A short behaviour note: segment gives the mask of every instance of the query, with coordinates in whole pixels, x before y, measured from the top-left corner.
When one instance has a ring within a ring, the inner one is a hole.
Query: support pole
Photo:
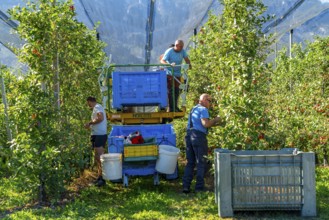
[[[2,75],[2,68],[0,63],[0,79],[1,89],[2,99],[4,106],[4,111],[6,127],[8,139],[8,141],[11,141],[12,139],[12,135],[11,130],[9,126],[8,108],[8,106],[6,96],[5,86],[4,81]]]
[[[291,29],[290,32],[289,49],[290,47],[289,52],[289,57],[292,58],[292,53],[293,39],[293,29]]]

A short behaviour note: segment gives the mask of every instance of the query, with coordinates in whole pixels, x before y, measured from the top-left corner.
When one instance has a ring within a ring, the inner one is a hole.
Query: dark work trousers
[[[177,105],[178,105],[179,92],[179,88],[175,88],[174,100],[173,101],[173,96],[172,89],[170,89],[168,94],[169,100],[170,112],[172,112],[177,111],[178,107]],[[174,108],[175,105],[175,110]]]
[[[203,190],[205,185],[204,178],[206,171],[207,165],[207,161],[206,157],[208,152],[208,146],[207,135],[204,133],[194,129],[188,129],[185,139],[186,143],[186,152],[187,164],[184,171],[183,182],[183,188],[190,189],[191,183],[193,179],[193,174],[195,165],[197,169],[195,190]]]
[[[177,109],[178,107],[179,89],[179,85],[181,84],[171,77],[173,76],[167,75],[167,83],[168,95],[169,103],[170,110],[171,112]],[[175,88],[174,99],[173,97],[173,93],[172,89],[173,84],[173,80],[174,80],[174,84]],[[180,82],[180,77],[176,77],[178,81],[179,80]],[[174,106],[175,104],[175,109],[174,109],[173,105]]]

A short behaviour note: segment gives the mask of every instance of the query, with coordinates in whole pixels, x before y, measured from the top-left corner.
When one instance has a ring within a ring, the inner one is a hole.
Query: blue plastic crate
[[[124,147],[124,140],[123,136],[127,136],[131,133],[138,131],[141,133],[144,138],[148,138],[155,137],[158,145],[164,144],[165,145],[169,145],[176,146],[176,135],[171,124],[166,124],[162,125],[113,125],[110,133],[108,137],[108,153],[123,153]]]
[[[111,153],[123,153],[123,150],[124,138],[117,137],[113,136],[113,137],[109,135],[108,138],[108,152]]]
[[[153,71],[151,72],[112,72],[112,95],[113,93],[112,102],[112,108],[117,109],[121,109],[125,106],[160,106],[160,108],[164,108],[168,106],[167,95],[167,82],[166,75],[165,71]]]
[[[153,175],[155,172],[156,174],[155,166],[155,162],[151,161],[145,161],[145,163],[133,162],[128,162],[123,164],[123,175],[134,176],[140,176]]]
[[[147,161],[146,163],[132,162],[127,162],[123,164],[123,182],[124,186],[128,186],[129,177],[134,176],[144,176],[153,175],[154,181],[154,185],[159,185],[159,175],[157,171],[155,169],[155,162],[153,161]]]
[[[123,150],[123,138],[119,138],[119,136],[127,136],[132,133],[138,131],[139,131],[144,138],[150,138],[155,137],[157,140],[157,144],[160,145],[162,144],[176,146],[176,134],[175,134],[173,126],[170,124],[158,124],[154,125],[113,125],[111,131],[109,135],[109,138],[108,145],[113,144],[113,143],[119,145],[115,148],[121,151],[115,152],[112,153],[121,153]],[[109,140],[112,139],[114,140]]]
[[[158,145],[169,145],[176,146],[176,135],[174,131],[173,125],[169,124],[157,124],[155,125],[112,125],[112,128],[108,138],[108,151],[111,153],[122,153],[124,150],[124,145],[122,136],[127,136],[134,132],[139,131],[144,138],[148,138],[155,137]],[[169,180],[178,178],[178,166],[173,174],[167,174],[165,178]],[[138,168],[133,166],[129,168],[129,172],[133,172],[135,171],[130,171],[135,169],[136,173],[145,170],[142,168]],[[155,169],[155,164],[154,163],[154,167],[150,170]],[[149,173],[148,171],[144,173]],[[148,170],[150,169],[145,169]]]
[[[118,137],[121,135],[115,136],[111,136],[111,133],[108,137],[108,152],[111,153],[123,153],[124,149],[124,138],[122,137]],[[158,145],[162,144],[166,145],[170,145],[175,146],[176,142],[176,135],[174,134],[167,134],[163,135],[160,135],[156,137],[156,144]],[[145,138],[155,138],[146,136],[148,137],[142,136]]]

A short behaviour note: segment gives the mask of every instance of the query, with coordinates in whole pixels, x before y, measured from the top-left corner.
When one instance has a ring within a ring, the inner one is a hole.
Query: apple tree
[[[271,106],[271,122],[275,136],[279,137],[286,147],[290,147],[297,148],[303,151],[313,151],[317,153],[318,164],[321,159],[327,163],[329,158],[328,145],[328,132],[329,128],[328,124],[329,108],[328,95],[329,97],[329,77],[328,73],[329,67],[329,38],[316,38],[314,42],[309,42],[303,47],[300,45],[294,45],[292,53],[294,57],[288,57],[286,49],[282,50],[277,59],[277,67],[273,73],[269,99]]]
[[[26,76],[12,87],[15,99],[12,99],[10,115],[14,125],[15,136],[11,146],[13,153],[11,164],[17,176],[23,179],[22,183],[40,202],[55,201],[61,197],[72,178],[78,175],[88,162],[89,143],[88,132],[83,127],[84,121],[90,117],[85,101],[87,96],[99,94],[97,80],[98,76],[97,68],[102,66],[105,55],[103,49],[105,45],[96,39],[96,30],[90,30],[82,23],[77,21],[75,9],[72,0],[65,1],[47,0],[39,0],[32,2],[28,2],[25,7],[18,6],[13,8],[9,12],[13,20],[17,20],[19,24],[16,31],[25,42],[22,48],[15,49],[20,61],[26,63],[30,69]]]
[[[214,101],[212,113],[220,115],[226,122],[225,127],[212,128],[210,135],[210,145],[232,149],[261,149],[267,146],[267,140],[268,121],[266,99],[264,98],[268,89],[268,82],[270,71],[265,62],[267,54],[267,49],[270,43],[270,39],[262,34],[261,30],[262,24],[270,18],[262,16],[266,8],[261,2],[252,0],[221,0],[224,7],[223,12],[219,17],[211,13],[208,20],[200,30],[194,40],[196,45],[195,49],[191,49],[190,55],[193,65],[193,69],[190,74],[191,90],[191,100],[197,99],[199,95],[205,92],[211,94]]]

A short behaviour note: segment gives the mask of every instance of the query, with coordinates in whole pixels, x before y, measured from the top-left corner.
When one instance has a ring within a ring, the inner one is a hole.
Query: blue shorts
[[[92,144],[92,148],[104,147],[105,149],[105,145],[107,140],[107,136],[106,134],[104,135],[91,135],[91,139],[90,139]]]

